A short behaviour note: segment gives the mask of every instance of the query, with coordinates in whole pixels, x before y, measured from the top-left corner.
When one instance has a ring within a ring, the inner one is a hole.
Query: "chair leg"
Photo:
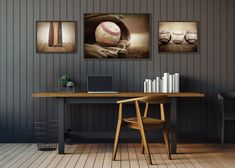
[[[147,102],[145,106],[144,117],[147,117],[148,113],[149,102],[148,104]],[[141,153],[144,154],[144,147],[142,139],[141,142]]]
[[[112,160],[115,160],[116,159],[116,155],[117,151],[118,143],[120,133],[122,122],[122,120],[118,120],[116,132],[115,137],[114,145],[113,149]]]
[[[136,112],[138,123],[139,130],[140,132],[144,147],[149,159],[150,164],[152,165],[152,162],[149,150],[148,144],[146,138],[144,129],[141,115],[139,106],[138,101],[135,101]]]
[[[221,128],[221,149],[223,149],[224,145],[224,120],[222,117]]]
[[[163,134],[165,143],[167,150],[168,158],[171,160],[170,144],[169,141],[169,133],[166,127],[164,127],[163,130]]]
[[[149,151],[149,147],[146,139],[145,133],[143,128],[144,127],[140,128],[140,133],[141,135],[144,148],[143,151],[145,148],[146,154],[147,154],[149,159],[149,162],[152,166],[152,161],[151,156]]]
[[[144,154],[144,146],[142,138],[141,141],[141,153]]]

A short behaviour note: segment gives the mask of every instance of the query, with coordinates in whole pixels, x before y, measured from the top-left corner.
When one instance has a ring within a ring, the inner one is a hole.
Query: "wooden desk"
[[[177,131],[177,99],[180,98],[204,97],[204,94],[200,93],[191,92],[169,93],[151,93],[135,92],[131,92],[109,93],[91,93],[81,92],[75,93],[53,92],[48,92],[44,93],[33,93],[32,95],[33,97],[46,98],[55,98],[58,100],[59,106],[59,146],[58,153],[63,155],[64,151],[64,122],[65,104],[116,104],[116,101],[122,99],[136,97],[140,97],[150,95],[156,95],[163,94],[168,95],[170,102],[170,129],[171,147],[171,151],[173,154],[176,153]]]

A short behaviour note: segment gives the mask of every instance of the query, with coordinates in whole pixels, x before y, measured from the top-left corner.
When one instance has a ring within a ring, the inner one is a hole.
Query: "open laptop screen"
[[[87,91],[90,92],[106,92],[113,91],[112,88],[112,77],[110,76],[88,76],[87,79]]]

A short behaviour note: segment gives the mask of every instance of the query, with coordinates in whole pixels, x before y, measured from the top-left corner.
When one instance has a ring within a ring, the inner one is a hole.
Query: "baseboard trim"
[[[92,142],[103,143],[112,143],[114,139],[115,132],[77,132],[73,131],[68,134],[69,139],[74,143],[79,142],[89,142],[94,143]],[[35,142],[35,136],[33,132],[6,133],[4,132],[5,133],[0,133],[0,143],[31,143]],[[204,137],[203,135],[197,134],[196,135],[198,136],[192,136],[184,134],[178,134],[177,142],[182,143],[219,143],[220,141],[219,137],[217,136],[212,136]],[[130,132],[122,132],[120,136],[120,142],[138,142],[140,141],[140,137],[138,132],[132,131]],[[162,137],[160,133],[147,132],[147,137],[150,143],[151,142],[162,142]],[[235,141],[235,134],[231,134],[229,135],[225,135],[225,143],[234,143]]]

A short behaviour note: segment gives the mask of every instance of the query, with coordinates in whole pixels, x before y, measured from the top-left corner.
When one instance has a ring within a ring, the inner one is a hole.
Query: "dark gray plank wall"
[[[144,79],[158,76],[165,72],[179,72],[182,76],[182,91],[200,91],[208,95],[206,100],[183,100],[179,102],[179,139],[187,141],[191,139],[214,141],[217,135],[217,119],[218,121],[216,95],[219,91],[234,90],[235,78],[234,40],[235,36],[234,30],[235,4],[233,0],[19,0],[0,0],[0,126],[1,141],[15,139],[28,141],[32,140],[33,124],[34,119],[58,119],[58,106],[56,101],[52,99],[33,99],[30,93],[42,91],[58,91],[58,78],[65,73],[72,77],[77,84],[78,91],[86,91],[86,75],[111,75],[114,79],[114,89],[122,91],[142,91]],[[83,31],[84,14],[89,12],[116,13],[151,13],[151,30],[152,56],[150,60],[84,60],[83,43]],[[39,20],[77,20],[77,52],[70,54],[41,54],[35,52],[36,46],[35,42],[36,28],[35,23]],[[112,136],[116,126],[117,107],[110,105],[81,105],[74,105],[66,108],[71,112],[66,115],[66,127],[92,137],[92,134],[98,132],[107,137]],[[162,20],[189,21],[195,20],[199,22],[200,40],[199,53],[158,53],[157,40],[158,21]],[[226,135],[230,140],[235,140],[235,136],[231,134],[235,127],[235,123],[228,123]],[[133,110],[128,105],[127,110]]]

